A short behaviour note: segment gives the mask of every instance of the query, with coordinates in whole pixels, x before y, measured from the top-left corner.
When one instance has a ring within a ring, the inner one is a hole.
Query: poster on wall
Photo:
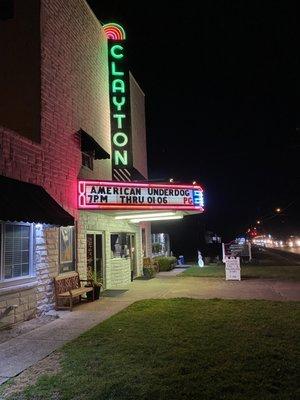
[[[78,209],[98,209],[107,210],[111,209],[120,210],[124,209],[129,210],[146,210],[187,210],[203,212],[203,189],[198,185],[159,184],[132,182],[93,181],[86,180],[78,182]]]
[[[61,272],[65,272],[68,271],[73,270],[74,262],[74,240],[73,236],[74,228],[73,226],[68,226],[64,227],[60,227],[59,236],[60,261],[60,268]]]

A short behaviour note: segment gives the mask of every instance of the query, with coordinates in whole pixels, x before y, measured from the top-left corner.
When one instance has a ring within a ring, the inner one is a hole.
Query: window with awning
[[[94,159],[98,160],[105,159],[109,159],[110,157],[109,153],[106,152],[94,138],[82,129],[80,129],[79,132],[81,139],[81,151],[85,153],[93,153],[94,155]]]
[[[0,282],[4,281],[30,277],[33,273],[32,264],[32,224],[28,223],[0,223],[0,250],[0,275]]]
[[[0,176],[0,220],[14,222],[29,222],[51,224],[53,225],[64,226],[74,225],[74,217],[64,210],[47,192],[43,187],[29,183],[23,182],[2,176]]]

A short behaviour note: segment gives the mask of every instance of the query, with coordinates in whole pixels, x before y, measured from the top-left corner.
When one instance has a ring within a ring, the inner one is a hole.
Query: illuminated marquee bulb
[[[114,23],[108,23],[103,26],[106,35],[109,40],[112,40],[121,41],[126,39],[125,29],[124,31],[123,27],[118,24]]]

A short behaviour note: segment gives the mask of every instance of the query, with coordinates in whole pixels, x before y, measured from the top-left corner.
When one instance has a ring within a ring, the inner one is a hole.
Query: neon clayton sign
[[[104,29],[108,39],[109,82],[110,90],[111,129],[112,157],[112,166],[113,178],[119,180],[126,176],[131,174],[127,171],[132,167],[132,148],[131,129],[130,106],[129,81],[129,74],[127,66],[125,43],[125,33],[123,29],[119,24],[104,24]]]
[[[168,210],[172,209],[179,210],[193,210],[203,212],[203,191],[200,186],[192,185],[150,184],[152,183],[126,182],[96,181],[83,180],[78,182],[78,209],[98,209],[107,210],[111,209],[120,210],[144,209],[153,210]]]

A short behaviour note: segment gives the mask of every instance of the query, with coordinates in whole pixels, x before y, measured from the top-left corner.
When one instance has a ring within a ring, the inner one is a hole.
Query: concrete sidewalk
[[[223,279],[211,278],[176,277],[183,270],[175,269],[170,273],[160,272],[155,279],[147,280],[136,280],[130,284],[129,290],[115,291],[109,291],[98,301],[82,304],[75,308],[73,312],[65,311],[56,312],[60,318],[34,330],[0,344],[0,384],[17,375],[47,356],[67,342],[77,337],[84,332],[125,308],[129,305],[138,300],[154,298],[160,299],[164,298],[187,297],[199,299],[219,298],[228,299],[261,299],[282,301],[291,300],[300,301],[300,282],[265,280],[247,280],[227,282]]]

